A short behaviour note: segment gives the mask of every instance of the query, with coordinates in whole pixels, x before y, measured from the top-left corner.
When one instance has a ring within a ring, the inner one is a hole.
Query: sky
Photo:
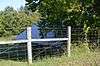
[[[0,0],[0,10],[4,10],[5,7],[10,6],[17,10],[19,8],[22,6],[25,6],[25,0]]]

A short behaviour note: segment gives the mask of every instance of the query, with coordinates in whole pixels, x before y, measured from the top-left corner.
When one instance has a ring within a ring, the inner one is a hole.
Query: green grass
[[[72,49],[71,57],[67,57],[67,55],[64,55],[60,57],[50,57],[52,58],[48,57],[41,60],[33,61],[33,62],[30,66],[100,66],[100,52],[90,52],[87,47],[81,46],[77,46],[79,47],[74,47],[73,51]],[[5,60],[0,60],[0,66],[29,66],[28,63],[26,62],[22,62],[7,60],[9,61]]]
[[[90,55],[86,54],[76,55],[72,56],[69,58],[65,56],[59,57],[48,58],[46,59],[36,61],[35,60],[31,66],[84,66],[82,65],[87,66],[100,66],[100,62],[99,64],[100,60],[100,54],[96,53],[92,53],[94,54],[90,53]],[[0,60],[0,66],[28,66],[28,63],[26,62],[21,62],[13,61],[7,60],[9,61],[5,60]]]
[[[0,37],[0,41],[5,41],[14,40],[16,36],[7,36],[3,37]]]

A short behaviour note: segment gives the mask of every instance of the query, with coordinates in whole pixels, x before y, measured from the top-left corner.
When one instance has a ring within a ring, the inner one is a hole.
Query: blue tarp
[[[32,35],[32,39],[36,38],[35,39],[41,38],[40,35],[39,27],[35,25],[33,25],[31,31]],[[19,40],[24,39],[22,40],[26,39],[27,39],[27,31],[26,30],[24,31],[18,35],[17,34],[16,40]],[[47,33],[45,38],[54,38],[55,37],[55,33],[51,31],[52,32],[49,32]]]
[[[54,48],[56,50],[58,47],[60,49],[62,45],[62,43],[58,42],[51,42],[53,41],[47,42],[48,41],[44,42],[33,42],[38,44],[37,45],[36,47],[38,47],[36,48],[41,47],[42,49],[43,45],[47,44],[51,45],[51,48]],[[41,38],[40,35],[39,27],[35,25],[33,25],[32,28],[31,33],[32,31],[32,39],[36,39]],[[22,40],[23,38],[23,40],[27,39],[27,31],[26,30],[24,31],[18,35],[17,34],[16,40]],[[55,38],[55,32],[51,31],[47,33],[45,38]]]

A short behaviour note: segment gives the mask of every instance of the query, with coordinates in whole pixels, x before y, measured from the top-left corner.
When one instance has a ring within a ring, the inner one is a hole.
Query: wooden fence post
[[[71,26],[68,26],[68,42],[67,47],[68,57],[70,57],[71,49]]]
[[[27,41],[27,46],[28,58],[28,63],[31,64],[32,64],[32,51],[31,38],[31,27],[28,27],[27,30],[27,37],[28,43]]]

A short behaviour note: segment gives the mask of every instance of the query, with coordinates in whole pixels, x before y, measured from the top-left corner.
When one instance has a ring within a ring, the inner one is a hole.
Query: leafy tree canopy
[[[52,28],[52,25],[60,27],[59,26],[59,25],[62,26],[60,25],[65,26],[69,25],[74,26],[80,26],[78,25],[85,27],[89,27],[94,25],[95,23],[94,19],[95,17],[94,12],[92,8],[93,6],[91,5],[95,2],[92,0],[26,0],[27,3],[26,4],[29,8],[30,9],[33,11],[34,11],[38,10],[41,15],[42,13],[42,17],[46,20],[47,23],[45,24],[50,27],[51,26]]]
[[[4,36],[13,34],[17,34],[21,32],[22,30],[23,29],[27,27],[27,26],[31,26],[31,25],[36,23],[39,19],[39,15],[35,13],[30,12],[32,11],[22,9],[22,10],[17,11],[15,10],[11,7],[6,7],[4,11],[0,11],[0,36]]]
[[[92,27],[95,27],[96,23],[97,25],[96,17],[95,13],[93,9],[94,0],[26,0],[26,6],[33,11],[38,11],[42,16],[43,17],[42,22],[39,23],[40,27],[45,28],[45,27],[49,27],[50,29],[50,27],[55,28],[65,28],[69,25],[73,26],[72,27],[76,26],[80,26],[82,27],[84,32],[85,32],[85,38],[87,38],[87,34]]]

